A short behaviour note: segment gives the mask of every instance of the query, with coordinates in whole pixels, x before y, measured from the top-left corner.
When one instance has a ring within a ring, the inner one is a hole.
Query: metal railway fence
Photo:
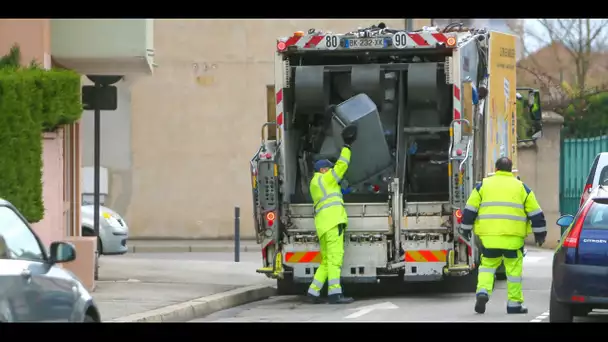
[[[581,195],[585,182],[594,159],[598,153],[608,151],[608,135],[600,135],[600,136],[581,138],[570,138],[562,139],[561,143],[560,162],[560,183],[559,196],[560,210],[561,214],[568,214],[575,215],[578,210]]]

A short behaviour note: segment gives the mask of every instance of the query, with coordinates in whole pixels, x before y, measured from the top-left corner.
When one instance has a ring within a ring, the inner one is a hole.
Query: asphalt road
[[[479,315],[474,312],[474,294],[450,294],[416,290],[389,296],[371,295],[364,297],[355,297],[356,301],[349,305],[304,304],[299,296],[279,296],[218,312],[208,316],[191,321],[194,322],[294,322],[312,321],[351,322],[364,321],[403,322],[548,322],[549,308],[549,291],[551,280],[552,251],[542,250],[529,250],[524,260],[524,287],[525,305],[530,309],[527,315],[506,315],[506,282],[502,281],[497,283],[485,314]],[[608,315],[593,312],[589,317],[574,319],[578,322],[608,322]]]

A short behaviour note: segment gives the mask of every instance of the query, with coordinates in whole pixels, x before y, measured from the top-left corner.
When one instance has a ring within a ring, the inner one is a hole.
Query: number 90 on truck
[[[537,90],[526,88],[530,96],[522,96],[516,87],[516,37],[507,33],[450,26],[443,29],[432,27],[413,32],[389,29],[381,25],[340,34],[311,30],[278,39],[276,46],[275,71],[276,121],[262,126],[262,144],[250,162],[253,200],[254,226],[264,262],[258,272],[278,280],[279,294],[292,294],[298,283],[309,285],[321,259],[314,223],[314,210],[309,191],[309,183],[313,175],[313,163],[320,159],[337,159],[340,149],[340,128],[328,106],[341,104],[363,93],[376,109],[371,121],[359,126],[360,133],[379,122],[384,142],[372,141],[366,144],[367,154],[353,152],[343,197],[348,218],[341,283],[375,283],[390,280],[401,282],[444,282],[451,290],[474,292],[480,255],[479,243],[474,235],[468,240],[460,234],[460,222],[466,201],[476,183],[492,173],[495,160],[502,156],[511,157],[516,174],[517,152],[517,101],[522,97],[534,139],[541,136],[540,96]],[[370,167],[371,159],[382,154],[388,155],[389,163]],[[270,140],[264,135],[267,130],[275,133],[276,139]]]

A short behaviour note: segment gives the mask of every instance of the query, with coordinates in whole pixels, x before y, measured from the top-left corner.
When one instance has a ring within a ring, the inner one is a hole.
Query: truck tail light
[[[272,226],[276,217],[275,213],[271,211],[272,212],[268,212],[266,215],[267,226]]]
[[[459,209],[457,209],[454,214],[456,218],[458,224],[459,222],[459,225],[462,221],[462,217],[463,215],[461,210]]]

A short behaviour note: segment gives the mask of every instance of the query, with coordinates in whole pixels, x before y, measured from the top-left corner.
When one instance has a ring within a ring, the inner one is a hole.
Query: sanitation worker
[[[463,214],[461,229],[462,235],[470,241],[473,225],[482,245],[476,296],[475,312],[482,314],[486,312],[486,304],[489,300],[493,288],[496,269],[504,262],[507,278],[507,289],[508,295],[507,314],[525,314],[529,310],[523,305],[522,278],[524,242],[530,227],[534,235],[536,244],[540,246],[544,243],[547,234],[544,214],[538,203],[532,190],[514,176],[512,172],[512,163],[509,158],[503,157],[497,160],[495,165],[496,171],[495,175],[484,179],[475,187],[466,204]]]
[[[328,281],[328,303],[333,304],[350,304],[354,299],[343,295],[342,288],[340,283],[341,269],[344,253],[344,235],[347,225],[347,215],[343,204],[342,191],[340,183],[348,168],[351,155],[351,145],[357,138],[357,126],[351,125],[343,129],[342,136],[344,143],[340,156],[335,165],[328,160],[319,160],[314,165],[315,173],[310,184],[310,193],[313,201],[315,213],[315,224],[317,235],[319,239],[322,261],[308,290],[307,297],[313,303],[321,303],[320,292],[325,282]]]

